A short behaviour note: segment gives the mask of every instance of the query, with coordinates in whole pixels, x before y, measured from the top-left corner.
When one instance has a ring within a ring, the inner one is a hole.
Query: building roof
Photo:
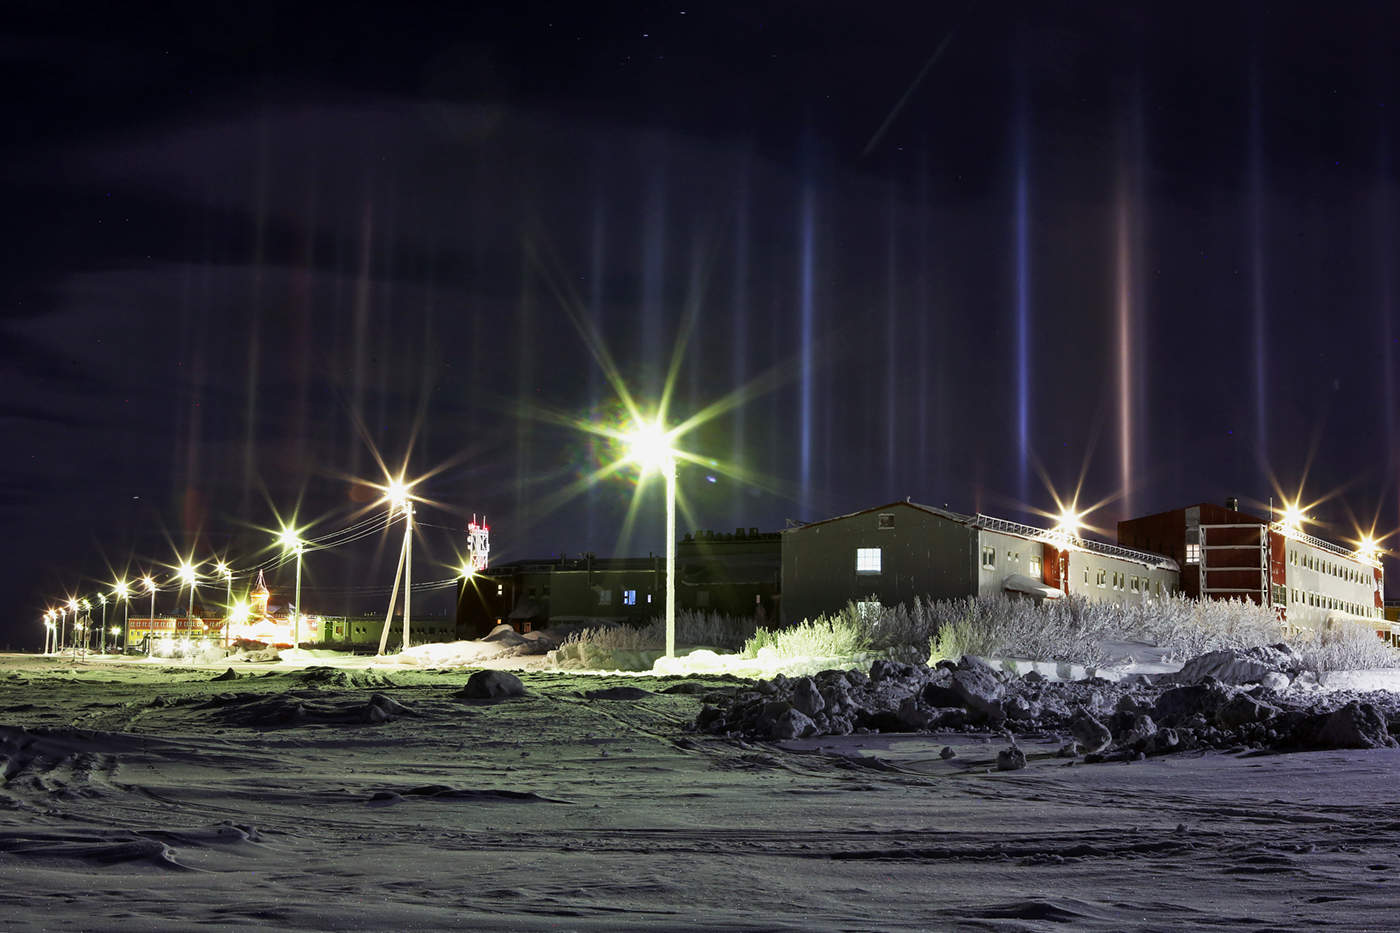
[[[912,508],[968,527],[990,530],[1048,543],[1063,549],[1078,549],[1131,561],[1158,568],[1179,571],[1179,565],[1170,557],[1083,538],[1077,535],[1072,537],[1055,533],[1051,530],[979,514],[971,516],[914,502],[908,499],[818,521],[802,524],[785,530],[783,534],[792,534],[814,527],[867,514],[885,511],[898,507]]]
[[[906,507],[918,510],[961,524],[970,524],[974,519],[970,516],[931,506],[913,502],[908,498],[898,501],[816,521],[800,523],[783,530],[782,534],[790,534],[814,527],[866,514],[885,511],[897,507]]]

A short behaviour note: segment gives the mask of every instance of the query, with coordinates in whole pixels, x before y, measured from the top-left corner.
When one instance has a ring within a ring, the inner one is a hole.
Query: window
[[[1030,574],[1034,577],[1040,577],[1042,574],[1042,559],[1036,555],[1029,558],[1029,566]]]
[[[1097,587],[1102,588],[1106,587],[1107,571],[1103,569],[1098,569],[1096,575],[1096,583]]]
[[[497,590],[497,596],[501,596],[503,593],[503,585],[498,583]]]
[[[603,589],[601,588],[597,590],[599,606],[610,606],[612,603],[612,593],[611,589]]]
[[[895,528],[895,517],[893,513],[879,513],[877,526],[879,530],[888,530]]]
[[[1089,572],[1088,568],[1085,568],[1083,574],[1083,581],[1085,585],[1089,585]]]
[[[882,559],[881,548],[856,548],[856,572],[864,574],[879,574],[882,570]]]
[[[996,560],[996,551],[994,547],[990,546],[984,546],[982,550],[982,558],[981,565],[983,569],[994,569]]]
[[[1019,552],[1014,552],[1008,549],[1007,556],[1008,564],[1019,562]]]
[[[623,591],[623,605],[635,606],[637,593],[635,589],[627,589]]]
[[[1199,564],[1200,560],[1200,545],[1188,543],[1186,547],[1185,563],[1189,564]]]
[[[1156,582],[1156,594],[1159,598],[1163,596],[1163,585],[1160,580]]]
[[[1135,593],[1140,592],[1140,580],[1138,576],[1135,575],[1131,577],[1130,585],[1131,591]]]

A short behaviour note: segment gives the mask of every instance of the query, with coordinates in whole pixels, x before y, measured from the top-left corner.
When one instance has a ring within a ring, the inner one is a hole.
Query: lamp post
[[[80,602],[82,613],[82,624],[80,630],[84,633],[81,648],[81,653],[86,654],[90,652],[90,639],[91,621],[90,616],[91,606],[89,601],[84,597]]]
[[[224,631],[224,646],[228,648],[229,640],[229,618],[232,607],[232,586],[233,572],[224,561],[219,561],[216,566],[216,572],[224,577],[226,584],[226,597],[224,621],[223,627]]]
[[[665,481],[666,509],[666,657],[675,657],[675,520],[676,498],[676,452],[671,446],[672,436],[657,422],[640,422],[626,437],[630,459],[640,466],[644,475],[653,469],[662,473]]]
[[[114,588],[114,597],[122,602],[124,610],[123,624],[120,630],[122,635],[121,642],[121,650],[124,655],[129,642],[129,602],[130,588],[125,579],[116,581]],[[114,635],[116,630],[114,626]]]
[[[106,621],[106,613],[107,597],[105,593],[99,593],[98,598],[101,608],[100,648],[99,653],[105,655],[106,651],[106,636],[107,632]]]
[[[193,636],[193,603],[195,592],[195,585],[198,578],[194,567],[188,562],[183,562],[180,566],[178,573],[183,584],[189,588],[189,596],[187,620],[187,639]]]
[[[292,619],[293,627],[293,648],[299,647],[300,639],[300,619],[301,615],[300,592],[302,561],[302,556],[304,549],[304,543],[295,528],[284,527],[279,537],[283,550],[295,553],[296,561],[294,611]]]
[[[397,509],[405,518],[405,529],[401,552],[384,627],[381,631],[378,655],[383,656],[387,648],[388,637],[398,593],[400,579],[404,580],[404,624],[401,651],[408,649],[411,644],[410,632],[411,622],[411,545],[414,513],[413,498],[409,492],[410,484],[405,484],[401,477],[384,487],[385,493],[384,501],[389,502],[391,519]]]
[[[45,629],[45,643],[44,654],[49,655],[52,651],[52,646],[54,639],[54,614],[53,610],[46,610],[43,617]]]
[[[68,605],[68,609],[71,613],[73,617],[72,622],[72,641],[71,650],[75,660],[77,657],[77,633],[79,621],[78,617],[79,605],[76,599],[70,598]]]
[[[154,610],[154,602],[156,590],[156,586],[154,580],[148,575],[143,578],[143,583],[150,595],[150,615],[148,620],[147,653],[148,658],[153,654],[155,621]]]

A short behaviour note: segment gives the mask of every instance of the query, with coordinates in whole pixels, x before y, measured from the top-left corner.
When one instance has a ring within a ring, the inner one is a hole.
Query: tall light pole
[[[76,599],[70,598],[68,605],[68,609],[71,613],[73,617],[72,624],[72,643],[71,648],[74,659],[77,659],[77,645],[78,637],[77,633],[79,621],[78,614],[80,606]]]
[[[124,610],[124,618],[121,630],[121,650],[124,655],[129,642],[129,602],[130,588],[126,581],[122,579],[117,581],[114,586],[114,597],[122,602]]]
[[[99,653],[105,655],[106,651],[106,636],[107,632],[106,621],[106,613],[107,597],[105,593],[99,593],[98,598],[101,608],[100,650]]]
[[[232,585],[233,573],[225,561],[219,561],[216,565],[216,572],[224,577],[226,584],[226,600],[223,624],[224,634],[224,646],[228,648],[229,640],[229,625],[232,606]]]
[[[657,422],[640,422],[626,437],[630,459],[640,466],[644,475],[653,469],[661,472],[665,480],[666,512],[666,651],[668,657],[675,657],[675,520],[676,498],[676,451],[671,447],[672,436]]]
[[[44,654],[48,654],[52,653],[52,645],[54,641],[54,610],[46,610],[43,617],[45,629],[45,643]]]
[[[193,602],[195,594],[195,585],[198,578],[194,567],[187,560],[180,565],[178,574],[183,584],[189,588],[189,596],[187,620],[187,638],[191,638],[193,634]]]
[[[385,652],[398,592],[398,585],[402,577],[404,584],[404,624],[401,651],[410,647],[411,605],[411,545],[414,513],[413,498],[409,492],[410,484],[405,484],[400,477],[386,485],[384,501],[390,504],[391,521],[394,511],[400,512],[405,520],[404,536],[387,616],[382,630],[378,654],[382,656]]]
[[[150,595],[150,616],[148,620],[147,651],[147,657],[153,655],[155,618],[154,613],[154,602],[156,590],[156,585],[152,577],[148,575],[143,578],[143,584]]]
[[[284,550],[294,552],[296,559],[295,587],[293,623],[293,648],[299,647],[300,641],[300,625],[301,611],[300,594],[302,559],[304,544],[296,529],[285,526],[279,536],[280,541]]]

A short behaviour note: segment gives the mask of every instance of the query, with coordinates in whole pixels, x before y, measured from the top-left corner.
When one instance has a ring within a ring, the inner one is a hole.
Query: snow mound
[[[478,666],[482,661],[502,657],[510,647],[498,642],[470,641],[457,641],[448,643],[431,643],[414,646],[380,661],[389,665],[425,669],[447,669]]]
[[[516,676],[505,671],[487,670],[474,673],[463,688],[454,695],[469,699],[498,699],[525,696],[524,683]]]
[[[327,666],[316,666],[292,672],[287,676],[310,686],[362,688],[379,688],[396,686],[393,680],[386,675],[374,670],[360,670],[339,668]]]
[[[223,694],[206,703],[211,718],[223,724],[248,728],[278,728],[314,724],[374,724],[392,721],[401,717],[417,717],[418,713],[383,694],[376,693],[363,702],[342,703],[290,693],[269,695],[251,695]]]

